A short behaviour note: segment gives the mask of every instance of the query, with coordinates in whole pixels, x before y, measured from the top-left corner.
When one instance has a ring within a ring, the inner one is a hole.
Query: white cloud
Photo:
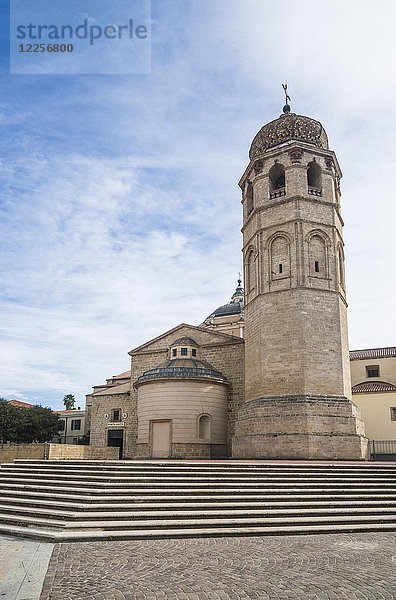
[[[241,206],[237,182],[246,165],[250,141],[261,125],[279,114],[282,104],[281,82],[288,80],[293,109],[322,120],[343,168],[343,212],[346,223],[351,346],[394,345],[392,323],[394,300],[394,202],[391,194],[395,162],[393,100],[395,90],[393,25],[396,9],[392,2],[284,0],[220,0],[185,3],[179,13],[157,3],[153,23],[153,74],[146,78],[26,78],[7,80],[5,98],[0,107],[0,125],[7,123],[11,131],[0,138],[2,150],[0,166],[2,261],[2,303],[0,381],[4,389],[59,404],[65,393],[83,394],[110,375],[128,368],[127,351],[182,321],[197,323],[231,295],[241,259]]]

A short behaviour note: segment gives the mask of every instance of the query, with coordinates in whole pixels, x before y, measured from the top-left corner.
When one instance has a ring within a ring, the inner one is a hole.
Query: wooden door
[[[152,448],[151,456],[154,458],[169,458],[171,455],[171,421],[151,421],[151,450]]]

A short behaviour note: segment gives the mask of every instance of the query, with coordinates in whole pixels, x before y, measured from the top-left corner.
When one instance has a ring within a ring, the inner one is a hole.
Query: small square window
[[[390,413],[391,421],[396,421],[396,407],[390,407]]]
[[[81,419],[75,419],[71,421],[71,430],[80,430],[81,428]]]
[[[113,409],[111,412],[111,421],[120,421],[121,419],[121,410],[119,409]]]
[[[379,365],[372,365],[370,366],[366,366],[366,377],[369,378],[379,377],[380,375]]]
[[[188,349],[186,348],[181,348],[181,356],[187,356],[188,354]]]
[[[172,356],[175,357],[177,356],[177,349],[172,349]]]
[[[197,353],[196,349],[192,349],[192,356],[195,357],[196,357]]]

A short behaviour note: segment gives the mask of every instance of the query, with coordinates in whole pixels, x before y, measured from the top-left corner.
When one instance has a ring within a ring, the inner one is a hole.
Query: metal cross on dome
[[[287,83],[283,84],[282,85],[285,95],[285,104],[283,108],[283,111],[285,114],[290,112],[291,108],[288,102],[290,101],[291,103],[291,99],[288,93],[288,88]]]

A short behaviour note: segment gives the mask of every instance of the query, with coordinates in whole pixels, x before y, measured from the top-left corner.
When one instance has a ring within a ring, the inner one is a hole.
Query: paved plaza
[[[0,600],[6,600],[185,600],[269,599],[274,600],[363,600],[396,599],[396,536],[391,533],[345,534],[145,541],[44,544],[20,538],[0,537]]]
[[[64,543],[55,545],[40,600],[146,600],[165,599],[196,600],[257,599],[286,600],[396,599],[396,534],[347,534],[172,540],[115,542]]]

